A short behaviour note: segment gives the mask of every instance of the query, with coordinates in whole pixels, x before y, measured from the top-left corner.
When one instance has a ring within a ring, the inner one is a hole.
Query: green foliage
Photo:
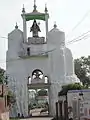
[[[42,90],[39,90],[37,94],[39,95],[37,96],[47,96],[48,94],[46,90],[44,89],[40,89]]]
[[[78,59],[75,59],[74,61],[75,69],[75,73],[80,80],[83,84],[83,85],[88,87],[90,84],[90,56],[86,57],[82,57]]]
[[[0,84],[4,84],[3,83],[5,79],[4,75],[5,71],[4,69],[0,68]]]
[[[29,104],[28,107],[29,110],[33,109],[33,105],[31,104]]]
[[[14,94],[10,91],[8,91],[7,100],[7,104],[10,106],[14,104],[15,104],[16,100],[16,98]]]
[[[78,83],[74,83],[76,84],[70,84],[62,86],[62,90],[58,93],[58,97],[59,96],[67,95],[67,92],[70,90],[79,90],[84,89],[86,88]]]

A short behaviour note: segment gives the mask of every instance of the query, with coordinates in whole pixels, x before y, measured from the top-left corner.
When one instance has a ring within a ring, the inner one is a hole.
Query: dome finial
[[[25,10],[24,5],[23,3],[22,13],[25,13]]]
[[[54,28],[57,28],[56,21],[54,23]]]
[[[35,9],[37,8],[36,4],[36,0],[34,0],[34,8],[33,12],[34,12],[38,11]]]
[[[47,5],[46,3],[45,5],[45,13],[47,13],[48,12]]]
[[[16,21],[16,24],[15,29],[18,29],[18,26]]]

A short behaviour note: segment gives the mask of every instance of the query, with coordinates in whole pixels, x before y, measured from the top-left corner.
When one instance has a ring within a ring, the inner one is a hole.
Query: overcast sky
[[[90,30],[90,0],[37,0],[37,6],[38,11],[43,12],[44,10],[45,3],[47,3],[48,10],[50,15],[49,24],[49,30],[53,28],[54,21],[56,21],[57,25],[60,30],[65,32],[66,36],[66,43],[74,38],[75,38],[80,35],[89,30]],[[31,12],[33,8],[33,1],[35,0],[0,0],[0,36],[5,37],[7,37],[9,32],[10,33],[13,30],[16,22],[18,23],[19,29],[23,30],[22,29],[22,21],[21,14],[23,3],[25,6],[26,12]],[[85,56],[90,55],[90,38],[83,40],[66,46],[70,48],[73,54],[73,57],[76,58],[81,56]],[[7,46],[7,39],[3,38],[0,37],[0,66],[5,68],[5,62]],[[83,20],[73,31],[73,28],[83,19]],[[84,17],[84,20],[83,18]]]

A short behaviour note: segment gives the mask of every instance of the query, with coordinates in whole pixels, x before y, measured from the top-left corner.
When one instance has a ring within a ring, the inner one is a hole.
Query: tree
[[[86,57],[82,57],[78,59],[75,59],[74,61],[75,69],[75,73],[80,80],[83,84],[83,85],[88,87],[90,84],[90,56]]]
[[[85,87],[78,83],[74,83],[76,84],[70,84],[62,86],[62,88],[60,92],[59,91],[58,96],[68,95],[67,94],[67,92],[70,90],[78,90],[85,89]]]
[[[0,84],[4,84],[3,83],[5,79],[5,75],[4,77],[5,70],[1,68],[0,69]]]
[[[8,92],[7,99],[7,104],[10,108],[10,106],[15,104],[16,102],[16,98],[14,94],[13,95],[12,91],[9,90]]]

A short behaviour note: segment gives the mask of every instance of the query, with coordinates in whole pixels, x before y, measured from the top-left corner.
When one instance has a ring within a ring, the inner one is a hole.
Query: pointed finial
[[[25,13],[25,10],[24,5],[23,3],[22,13]]]
[[[18,29],[18,26],[16,21],[16,24],[15,29]]]
[[[35,9],[37,8],[36,4],[36,0],[34,0],[34,8],[33,12],[34,12],[38,11]]]
[[[54,22],[54,28],[57,28],[56,22]]]
[[[48,12],[47,5],[46,3],[45,5],[45,13],[47,13]]]
[[[34,0],[34,5],[36,5],[36,0]]]

